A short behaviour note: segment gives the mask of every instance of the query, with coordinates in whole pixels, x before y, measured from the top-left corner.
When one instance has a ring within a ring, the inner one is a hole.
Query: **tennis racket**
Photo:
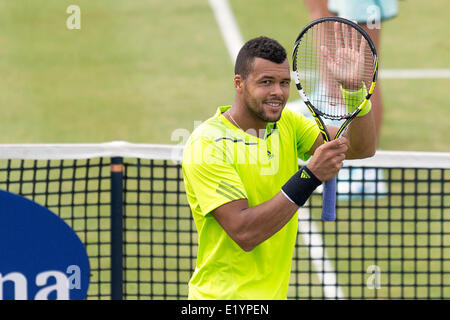
[[[340,137],[352,121],[361,111],[367,103],[375,88],[378,66],[376,49],[368,34],[358,25],[348,20],[337,17],[326,17],[312,21],[301,31],[295,42],[292,61],[293,75],[299,94],[315,119],[325,143],[332,140],[326,126],[326,121],[337,120],[342,123],[334,139]],[[336,176],[334,178],[324,183],[323,198],[322,219],[328,221],[334,221],[336,217],[335,209],[336,199]]]

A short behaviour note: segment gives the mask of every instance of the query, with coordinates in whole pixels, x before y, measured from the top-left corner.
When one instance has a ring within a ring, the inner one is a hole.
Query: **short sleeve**
[[[296,140],[298,157],[305,161],[311,157],[307,153],[313,146],[320,132],[318,127],[314,120],[306,117],[302,114],[298,114],[292,111],[291,116],[292,125],[295,131]]]
[[[186,192],[192,210],[204,216],[222,205],[235,200],[248,198],[241,180],[233,164],[227,160],[226,153],[226,149],[223,149],[223,145],[214,141],[209,141],[205,139],[200,139],[187,146],[184,151],[182,166]]]

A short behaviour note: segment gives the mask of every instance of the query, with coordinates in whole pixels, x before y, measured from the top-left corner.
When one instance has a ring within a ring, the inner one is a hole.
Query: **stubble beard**
[[[282,108],[280,113],[276,115],[274,114],[270,115],[268,111],[264,109],[263,102],[250,97],[246,94],[245,93],[244,99],[244,103],[246,108],[257,118],[267,123],[268,122],[275,122],[279,120],[281,116],[282,111],[285,107]]]

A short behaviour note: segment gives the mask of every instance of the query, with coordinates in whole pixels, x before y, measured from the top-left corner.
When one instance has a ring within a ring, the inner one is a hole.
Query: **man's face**
[[[279,120],[283,109],[289,97],[290,87],[290,70],[287,58],[283,63],[279,64],[260,58],[254,58],[253,67],[247,78],[243,82],[243,98],[245,106],[258,118],[266,122],[274,122]]]

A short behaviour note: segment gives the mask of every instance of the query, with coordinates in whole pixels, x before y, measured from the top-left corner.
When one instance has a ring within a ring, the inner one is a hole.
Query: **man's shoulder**
[[[183,163],[190,163],[189,159],[203,159],[206,157],[210,157],[218,154],[218,149],[220,145],[217,142],[230,134],[230,131],[220,118],[221,117],[217,114],[206,120],[196,127],[188,139],[185,145],[183,155]],[[195,163],[203,163],[201,161]]]
[[[295,134],[299,130],[303,130],[316,123],[313,120],[308,118],[302,114],[289,109],[285,108],[282,113],[281,117],[277,123],[277,127],[282,130],[284,128],[287,133]]]
[[[223,136],[227,128],[219,118],[214,116],[202,122],[199,126],[197,126],[194,130],[190,136],[187,145],[189,145],[200,140],[204,142],[213,142],[218,138]]]
[[[290,123],[295,122],[303,122],[308,121],[308,118],[307,118],[302,114],[294,111],[287,108],[286,107],[283,111],[279,121],[278,120],[279,123],[282,122]]]

